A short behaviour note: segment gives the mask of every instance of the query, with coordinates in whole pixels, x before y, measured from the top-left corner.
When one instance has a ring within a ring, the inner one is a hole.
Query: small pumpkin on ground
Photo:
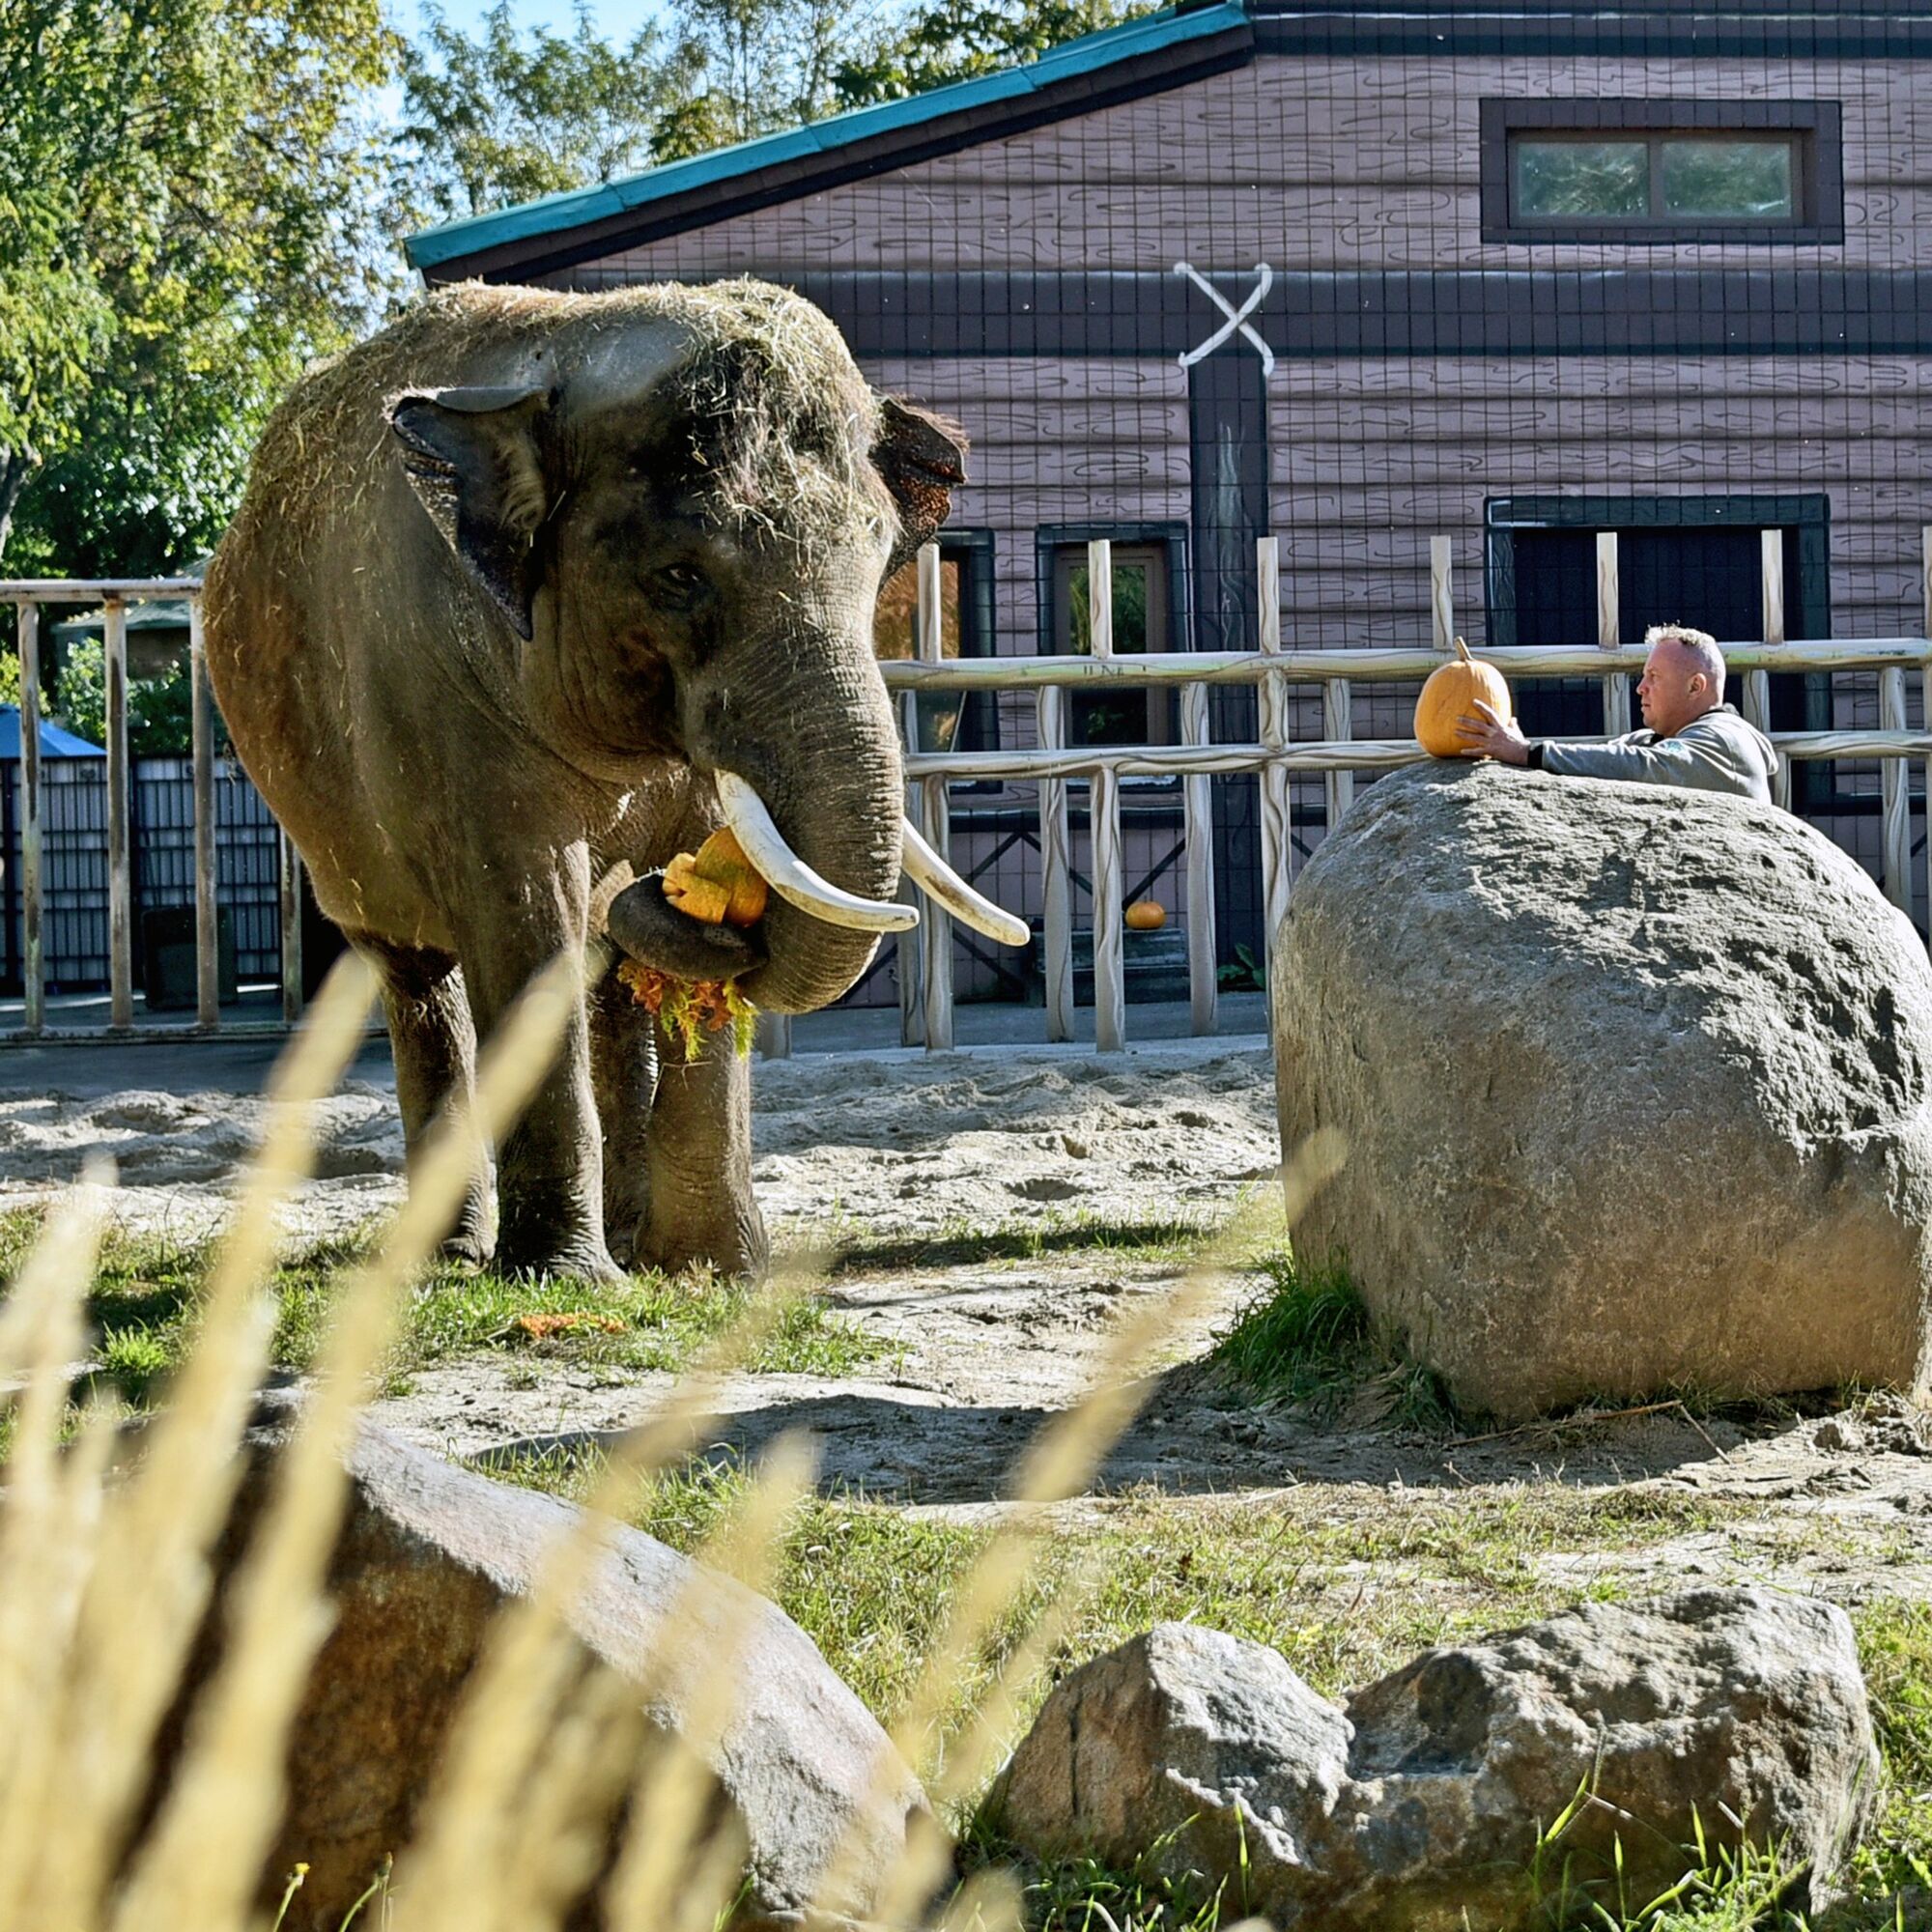
[[[708,837],[696,854],[679,853],[665,867],[662,891],[667,901],[699,923],[748,927],[763,916],[768,900],[768,884],[752,866],[729,828],[721,828]],[[618,980],[682,1043],[687,1063],[698,1059],[705,1036],[731,1027],[735,1051],[741,1059],[750,1053],[756,1009],[731,980],[685,981],[635,960],[625,960],[618,968]]]
[[[1462,756],[1467,750],[1458,721],[1463,716],[1477,717],[1476,700],[1482,700],[1505,723],[1514,717],[1508,683],[1494,667],[1472,657],[1461,636],[1455,639],[1456,657],[1430,673],[1417,699],[1413,729],[1415,737],[1432,756],[1445,758]]]
[[[1131,904],[1125,909],[1124,920],[1127,928],[1138,931],[1151,931],[1160,929],[1166,923],[1167,914],[1165,907],[1159,902],[1151,899],[1142,899]]]

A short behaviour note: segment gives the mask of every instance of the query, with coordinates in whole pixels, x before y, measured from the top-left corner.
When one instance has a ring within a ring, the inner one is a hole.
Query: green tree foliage
[[[1063,43],[1155,11],[1151,0],[1005,0],[1005,4],[957,7],[941,4],[919,7],[874,37],[868,45],[838,62],[830,77],[838,107],[844,109],[900,99],[1033,59]]]
[[[621,48],[598,36],[587,8],[579,7],[574,31],[566,37],[541,27],[520,36],[507,0],[498,0],[472,40],[437,10],[427,10],[425,36],[402,53],[403,115],[394,142],[396,168],[390,221],[399,235],[639,171],[651,164],[660,128],[695,85],[696,51],[668,44],[662,29],[648,22]]]
[[[130,679],[128,686],[128,738],[130,756],[185,754],[191,747],[191,686],[185,664],[153,678]],[[82,639],[69,647],[59,672],[53,720],[96,746],[106,744],[106,709],[104,645],[99,639]],[[17,700],[17,659],[11,659],[14,668]]]
[[[395,53],[377,0],[9,0],[0,13],[0,544],[17,503],[18,564],[81,573],[156,570],[210,544],[230,510],[261,416],[309,356],[337,348],[367,317],[384,273],[374,248],[375,181],[367,113]]]
[[[654,146],[659,159],[675,159],[820,119],[843,105],[835,83],[839,69],[866,45],[878,8],[868,0],[674,0],[680,50],[694,82],[663,126]]]

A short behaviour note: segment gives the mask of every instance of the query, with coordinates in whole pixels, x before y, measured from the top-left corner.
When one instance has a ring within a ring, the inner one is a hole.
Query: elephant
[[[959,916],[1012,944],[1025,928],[980,898],[904,825],[901,753],[871,634],[880,583],[942,524],[964,470],[964,436],[952,424],[870,389],[831,320],[788,290],[741,281],[582,293],[467,284],[432,293],[385,330],[307,373],[266,425],[240,509],[205,576],[205,649],[216,698],[242,762],[304,858],[319,904],[378,971],[410,1163],[441,1105],[469,1092],[476,1042],[549,959],[608,935],[629,956],[685,979],[731,979],[763,1010],[798,1014],[826,1006],[858,980],[883,933],[917,923],[918,907],[896,900],[901,869]],[[690,1064],[610,970],[592,979],[532,1105],[497,1150],[494,1227],[487,1176],[474,1182],[445,1251],[502,1270],[612,1280],[628,1264],[757,1273],[769,1253],[751,1181],[749,1070],[722,1034]],[[769,910],[752,930],[698,924],[664,898],[661,867],[726,822],[772,887]]]

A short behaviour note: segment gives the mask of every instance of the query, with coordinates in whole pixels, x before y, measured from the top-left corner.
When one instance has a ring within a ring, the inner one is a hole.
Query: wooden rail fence
[[[919,659],[882,664],[887,688],[903,695],[909,786],[922,795],[923,823],[936,822],[935,794],[952,781],[1033,781],[1037,783],[1043,881],[1042,973],[1047,1040],[1074,1039],[1068,782],[1090,785],[1096,1051],[1118,1050],[1126,1040],[1119,781],[1125,776],[1181,777],[1191,1023],[1196,1036],[1217,1030],[1211,775],[1255,774],[1261,782],[1260,849],[1265,937],[1277,932],[1289,902],[1293,827],[1289,777],[1297,772],[1323,775],[1329,825],[1348,808],[1356,772],[1392,770],[1427,756],[1413,739],[1371,740],[1352,737],[1352,685],[1363,681],[1421,682],[1449,656],[1457,631],[1449,538],[1431,540],[1432,649],[1285,649],[1280,639],[1278,539],[1258,540],[1259,629],[1256,651],[1121,657],[1112,648],[1109,543],[1089,544],[1090,636],[1087,655],[940,661],[928,599],[936,596],[936,567],[920,575]],[[1788,805],[1791,763],[1802,760],[1880,759],[1884,891],[1909,916],[1913,901],[1908,759],[1923,759],[1932,797],[1932,730],[1908,731],[1906,672],[1916,668],[1932,723],[1932,526],[1921,536],[1925,637],[1859,640],[1789,640],[1784,634],[1782,532],[1762,532],[1763,639],[1720,644],[1729,670],[1742,674],[1742,710],[1778,751],[1777,798]],[[1621,642],[1616,534],[1597,536],[1598,638],[1594,646],[1485,648],[1483,656],[1511,677],[1600,677],[1605,738],[1632,729],[1629,675],[1643,668],[1644,647]],[[1037,749],[942,753],[919,747],[915,698],[923,691],[1035,691],[1038,709]],[[1100,686],[1181,688],[1182,744],[1171,747],[1067,747],[1065,693]],[[1880,725],[1876,730],[1770,731],[1770,676],[1773,672],[1877,671]],[[1211,744],[1208,727],[1207,688],[1220,683],[1258,687],[1258,742]],[[1293,742],[1288,732],[1290,686],[1314,684],[1321,689],[1324,738]],[[928,980],[923,1002],[924,1045],[935,1051],[952,1044],[950,970],[937,998]],[[951,959],[948,915],[925,906],[920,960]]]
[[[1089,544],[1089,649],[1085,655],[947,660],[942,657],[940,552],[928,544],[918,557],[917,659],[883,663],[884,682],[902,701],[910,812],[939,851],[950,843],[949,788],[954,781],[1020,780],[1037,782],[1042,865],[1041,972],[1048,1040],[1074,1039],[1073,903],[1067,788],[1081,781],[1090,789],[1095,1050],[1117,1051],[1127,1042],[1120,781],[1132,775],[1181,779],[1191,1026],[1197,1036],[1214,1033],[1217,1021],[1211,777],[1252,773],[1260,784],[1260,858],[1266,936],[1277,931],[1288,907],[1293,832],[1291,774],[1321,773],[1330,825],[1349,807],[1355,773],[1396,769],[1425,756],[1413,739],[1360,739],[1352,736],[1352,685],[1363,681],[1420,682],[1450,654],[1456,630],[1449,539],[1431,539],[1432,648],[1287,650],[1281,641],[1278,540],[1258,541],[1259,629],[1255,652],[1115,654],[1110,543]],[[205,659],[199,578],[0,581],[0,601],[15,605],[21,671],[23,1022],[0,1042],[135,1035],[128,811],[127,607],[135,601],[186,598],[190,615],[197,986],[196,1024],[168,1036],[281,1032],[301,1009],[299,858],[285,834],[280,841],[281,1023],[224,1024],[218,1009],[213,705]],[[104,1028],[57,1029],[47,1026],[43,938],[41,614],[43,605],[99,601],[104,607],[110,924],[109,1021]],[[1786,639],[1783,626],[1781,532],[1763,532],[1763,639],[1721,645],[1729,669],[1742,674],[1742,710],[1767,730],[1772,672],[1877,671],[1879,724],[1875,730],[1768,732],[1779,754],[1779,795],[1787,800],[1794,760],[1879,759],[1884,890],[1908,914],[1912,904],[1908,760],[1923,760],[1932,796],[1932,731],[1907,729],[1907,671],[1917,668],[1932,723],[1932,526],[1925,528],[1921,555],[1926,636],[1854,641]],[[1583,647],[1486,649],[1484,656],[1512,677],[1599,677],[1606,736],[1630,729],[1628,675],[1643,666],[1642,646],[1620,643],[1616,537],[1598,536],[1598,642]],[[919,746],[917,696],[924,691],[1033,691],[1039,743],[1029,751],[939,753]],[[1180,689],[1181,742],[1177,746],[1080,747],[1067,744],[1067,691],[1103,686]],[[943,1051],[954,1041],[951,918],[928,901],[900,983],[904,1037]],[[1259,737],[1254,743],[1212,743],[1207,692],[1218,684],[1256,686]],[[1320,687],[1324,737],[1293,740],[1289,694],[1294,685]],[[766,1053],[789,1051],[789,1027],[766,1022],[759,1035]]]

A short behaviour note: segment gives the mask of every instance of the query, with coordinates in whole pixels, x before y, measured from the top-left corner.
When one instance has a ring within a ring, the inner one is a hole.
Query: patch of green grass
[[[1389,1493],[1313,1485],[1287,1497],[1180,1505],[1150,1495],[1054,1520],[1021,1617],[996,1634],[981,1662],[989,1671],[1016,1639],[1022,1623],[1077,1572],[1094,1578],[1053,1662],[1057,1673],[1165,1620],[1188,1619],[1278,1648],[1317,1689],[1328,1693],[1377,1678],[1430,1645],[1546,1615],[1575,1600],[1577,1590],[1546,1581],[1542,1556],[1595,1547],[1633,1550],[1722,1522],[1727,1505],[1659,1492],[1583,1492],[1555,1488]],[[812,1495],[801,1505],[781,1549],[772,1592],[884,1721],[896,1716],[942,1625],[950,1596],[991,1534],[986,1528],[842,1496]],[[737,1465],[696,1465],[646,1484],[627,1516],[639,1527],[687,1553],[698,1548],[735,1503],[747,1479]],[[582,1494],[599,1465],[596,1458],[550,1456],[492,1472],[567,1497]],[[963,1713],[985,1681],[979,1673],[954,1702]]]
[[[97,1351],[100,1372],[129,1403],[143,1404],[157,1384],[179,1361],[179,1350],[168,1335],[138,1324],[104,1330]]]
[[[1259,1258],[1263,1285],[1214,1349],[1209,1361],[1261,1396],[1276,1396],[1331,1414],[1360,1404],[1364,1420],[1393,1419],[1406,1426],[1446,1434],[1462,1422],[1438,1376],[1409,1356],[1375,1322],[1348,1272],[1338,1261],[1317,1265],[1281,1247]]]
[[[854,1499],[811,1495],[797,1504],[782,1539],[771,1586],[777,1601],[812,1637],[841,1676],[888,1725],[902,1711],[926,1659],[941,1635],[953,1591],[986,1544],[987,1532]],[[744,1500],[751,1474],[735,1460],[665,1473],[644,1483],[627,1515],[633,1524],[687,1554],[699,1548]],[[1001,1663],[1043,1607],[1058,1572],[1050,1566],[990,1634],[969,1673],[952,1689],[952,1719],[962,1719],[989,1689]],[[602,1471],[602,1458],[595,1455],[537,1458],[518,1465],[493,1465],[493,1474],[554,1493],[579,1497]]]
[[[432,1364],[488,1350],[501,1350],[527,1371],[554,1361],[607,1368],[614,1375],[683,1368],[702,1344],[744,1313],[750,1290],[697,1270],[671,1277],[653,1271],[634,1275],[613,1289],[564,1281],[534,1282],[441,1264],[426,1270],[413,1287],[384,1370],[392,1389]],[[137,1406],[151,1399],[189,1348],[213,1248],[114,1231],[105,1240],[87,1312],[99,1336],[94,1357],[102,1378]],[[322,1346],[330,1309],[348,1272],[368,1256],[372,1237],[367,1232],[310,1247],[278,1264],[270,1280],[278,1311],[270,1356],[278,1366],[298,1371],[310,1366]],[[756,1371],[837,1377],[897,1353],[896,1348],[808,1296],[788,1305],[747,1366]],[[538,1341],[516,1328],[517,1317],[582,1313],[612,1318],[622,1325],[613,1332],[586,1325]],[[37,1233],[41,1217],[33,1212],[0,1217],[0,1268],[14,1269]]]
[[[1095,1253],[1115,1260],[1170,1263],[1186,1261],[1217,1225],[1211,1221],[1171,1216],[1121,1221],[1086,1210],[1051,1210],[988,1226],[962,1219],[950,1222],[927,1235],[882,1236],[861,1235],[840,1240],[833,1273],[838,1275],[925,1267],[969,1266],[1030,1262],[1064,1253]]]
[[[1886,1771],[1881,1814],[1876,1828],[1857,1856],[1855,1872],[1861,1916],[1846,1918],[1846,1932],[1893,1932],[1895,1918],[1909,1932],[1932,1923],[1932,1604],[1892,1599],[1865,1605],[1852,1613]],[[1905,1918],[1887,1903],[1915,1888],[1918,1893],[1916,1918]]]

